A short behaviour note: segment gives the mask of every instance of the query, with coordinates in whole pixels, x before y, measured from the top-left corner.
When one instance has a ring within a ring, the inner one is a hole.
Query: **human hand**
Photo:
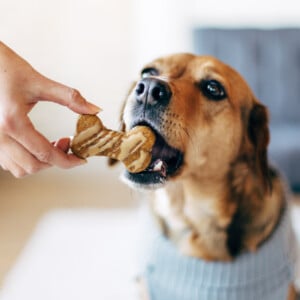
[[[33,174],[51,166],[56,166],[66,169],[85,163],[85,160],[80,159],[72,154],[68,154],[70,142],[70,138],[63,138],[55,142],[51,143],[40,133],[35,128],[27,115],[38,101],[51,101],[67,107],[73,111],[80,114],[96,114],[100,109],[96,106],[86,101],[77,90],[71,88],[51,80],[45,77],[33,69],[31,65],[2,43],[0,41],[0,164],[2,168],[11,172],[15,177],[19,178],[29,174]]]

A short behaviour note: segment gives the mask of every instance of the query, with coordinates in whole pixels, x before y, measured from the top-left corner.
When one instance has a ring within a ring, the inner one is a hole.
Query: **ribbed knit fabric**
[[[150,227],[145,233],[145,239],[149,241],[143,244],[144,248],[147,252],[146,257],[144,251],[142,261],[143,275],[145,276],[151,298],[151,300],[285,300],[287,296],[289,286],[292,281],[296,252],[296,247],[289,216],[289,210],[286,210],[276,230],[272,235],[259,249],[256,253],[245,253],[240,255],[232,262],[207,262],[202,260],[181,255],[176,248],[170,241],[166,239],[157,231],[150,233]]]

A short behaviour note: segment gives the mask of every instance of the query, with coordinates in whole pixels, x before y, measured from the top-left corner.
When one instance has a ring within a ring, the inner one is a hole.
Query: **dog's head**
[[[151,127],[156,135],[156,142],[152,152],[152,161],[150,165],[145,171],[136,174],[126,173],[125,178],[137,187],[159,187],[170,179],[204,178],[211,180],[224,177],[228,174],[231,165],[239,158],[246,159],[256,170],[257,176],[264,178],[266,170],[266,149],[269,139],[266,108],[257,101],[246,83],[238,73],[227,65],[212,57],[206,56],[197,56],[190,54],[177,54],[158,59],[145,66],[141,73],[141,77],[131,90],[124,106],[122,115],[123,129],[128,130],[138,125],[145,125]]]

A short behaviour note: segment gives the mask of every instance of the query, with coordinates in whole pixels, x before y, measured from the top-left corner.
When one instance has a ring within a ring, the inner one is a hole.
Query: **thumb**
[[[38,96],[44,101],[49,101],[57,103],[67,107],[73,111],[80,114],[97,114],[102,109],[97,106],[89,102],[83,97],[78,90],[69,87],[62,84],[49,79],[41,75],[41,79],[39,83],[39,87]]]

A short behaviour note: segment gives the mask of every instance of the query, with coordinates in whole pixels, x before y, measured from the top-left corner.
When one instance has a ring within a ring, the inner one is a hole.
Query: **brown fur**
[[[269,142],[268,113],[266,107],[259,103],[245,81],[237,72],[227,65],[212,57],[187,54],[179,54],[158,59],[146,66],[157,69],[160,73],[156,77],[167,83],[172,92],[172,98],[161,117],[161,131],[169,144],[184,153],[184,165],[178,174],[167,182],[163,188],[152,192],[152,206],[164,233],[175,242],[184,254],[207,260],[230,261],[241,252],[246,250],[255,251],[272,233],[280,217],[285,204],[284,186],[278,174],[268,165],[267,148]],[[198,83],[203,79],[214,79],[222,83],[227,93],[226,101],[210,101],[199,89]],[[130,121],[132,108],[135,102],[134,90],[129,95],[125,105],[123,122],[127,127]]]

